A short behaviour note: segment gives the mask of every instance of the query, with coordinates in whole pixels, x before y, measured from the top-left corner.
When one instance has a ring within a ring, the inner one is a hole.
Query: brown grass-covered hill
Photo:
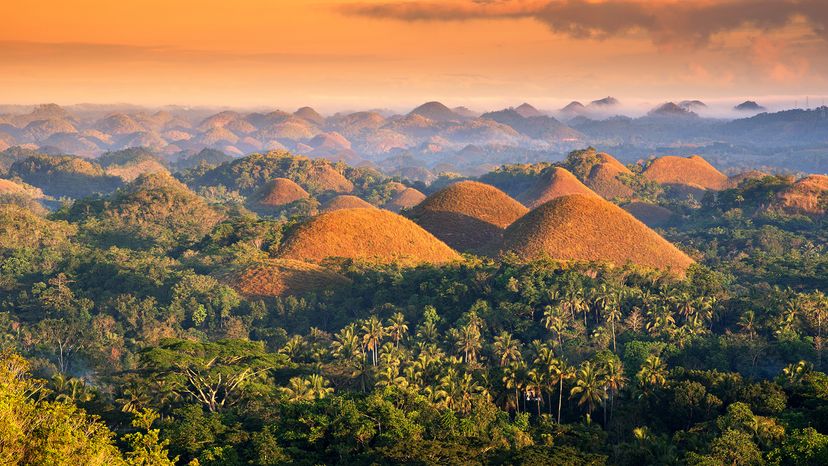
[[[400,186],[395,189],[390,199],[384,204],[384,208],[394,212],[398,212],[404,209],[411,209],[418,205],[426,199],[426,196],[421,192],[415,188],[407,187],[399,183],[394,183]]]
[[[512,224],[505,232],[501,252],[511,251],[525,259],[549,258],[563,260],[605,261],[619,265],[629,262],[643,266],[664,270],[670,269],[681,275],[693,263],[692,259],[631,215],[619,207],[597,196],[576,194],[557,198],[539,207]]]
[[[778,195],[782,209],[790,212],[819,215],[825,213],[828,208],[828,176],[824,175],[811,175],[797,181]]]
[[[695,155],[690,157],[666,156],[655,158],[643,172],[643,176],[650,180],[661,184],[672,185],[684,185],[697,186],[709,190],[721,190],[727,188],[728,178],[700,156]]]
[[[223,219],[223,215],[211,208],[204,200],[188,189],[185,185],[166,173],[155,173],[140,176],[134,181],[104,200],[79,201],[73,205],[67,215],[72,219],[85,221],[89,230],[105,243],[109,243],[131,247],[147,247],[155,245],[164,247],[182,243],[195,242],[211,231],[214,226]]]
[[[634,190],[622,181],[621,177],[625,175],[630,177],[633,173],[627,168],[619,163],[615,164],[610,162],[603,162],[594,166],[587,177],[585,184],[597,194],[607,199],[622,198],[628,198],[634,196]]]
[[[313,261],[319,261],[329,258],[343,258],[361,260],[380,264],[397,263],[408,266],[426,263],[433,264],[441,264],[461,260],[461,256],[451,248],[411,221],[397,214],[381,209],[346,209],[324,213],[310,219],[295,229],[285,240],[280,251],[280,258]]]
[[[36,199],[43,198],[44,196],[43,192],[38,188],[30,186],[26,184],[17,182],[12,180],[4,179],[0,178],[0,196],[5,195],[24,195]]]
[[[321,209],[322,212],[328,212],[337,210],[366,208],[373,209],[377,207],[364,200],[356,196],[350,195],[338,195],[326,202]]]
[[[549,167],[540,174],[534,184],[527,190],[519,195],[517,199],[531,209],[539,206],[549,201],[558,197],[573,194],[596,195],[593,191],[579,180],[570,172],[564,168],[560,167]]]
[[[271,298],[292,295],[298,295],[310,293],[316,293],[345,286],[351,283],[349,279],[337,273],[314,264],[296,260],[284,259],[269,259],[242,266],[236,266],[216,274],[219,280],[235,289],[240,294],[251,299]]]
[[[494,242],[499,240],[505,228],[528,211],[524,206],[493,186],[473,181],[462,181],[450,185],[425,199],[412,210],[412,216],[418,224],[452,247],[462,251],[483,251]]]
[[[289,204],[296,201],[309,198],[309,194],[301,186],[289,179],[285,178],[276,178],[266,183],[251,196],[251,201],[255,204],[262,207],[277,207]]]
[[[330,191],[338,193],[349,193],[353,191],[354,187],[353,183],[330,165],[331,164],[324,163],[322,164],[315,164],[308,170],[306,183],[309,185],[310,190],[319,192]]]
[[[623,206],[623,209],[645,224],[651,227],[659,227],[664,226],[672,222],[675,218],[675,213],[664,207],[654,204],[643,202],[631,202]]]

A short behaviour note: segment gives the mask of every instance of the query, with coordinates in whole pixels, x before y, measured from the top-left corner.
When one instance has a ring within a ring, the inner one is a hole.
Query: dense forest
[[[239,267],[277,262],[285,239],[338,195],[348,193],[383,208],[404,188],[431,194],[460,178],[447,173],[430,185],[389,178],[376,171],[272,152],[226,161],[211,153],[173,165],[141,153],[139,157],[109,154],[100,164],[67,156],[16,154],[3,175],[26,189],[0,195],[0,464],[261,465],[373,464],[618,465],[828,465],[828,383],[822,327],[828,326],[828,230],[823,193],[809,212],[781,208],[775,203],[798,182],[791,176],[762,174],[716,189],[684,190],[644,177],[652,161],[619,169],[616,203],[647,202],[673,213],[656,230],[695,261],[684,273],[599,261],[526,260],[513,254],[471,255],[446,264],[381,264],[352,259],[326,259],[320,281],[275,293],[238,287]],[[562,164],[508,165],[479,178],[509,194],[522,192],[554,168],[564,168],[597,191],[596,166],[612,162],[589,150],[573,152]],[[260,187],[277,177],[299,184],[307,196],[276,206],[257,202]],[[134,166],[151,160],[172,171],[124,176],[106,165]]]

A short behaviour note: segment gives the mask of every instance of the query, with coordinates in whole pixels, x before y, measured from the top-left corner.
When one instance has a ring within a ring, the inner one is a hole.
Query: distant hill
[[[609,96],[602,99],[595,100],[590,102],[589,106],[594,107],[599,107],[597,108],[616,106],[621,103],[614,97]]]
[[[450,109],[440,102],[428,102],[411,111],[408,115],[418,115],[433,121],[440,122],[461,120],[465,118]]]
[[[683,107],[672,102],[668,102],[652,110],[648,114],[648,116],[653,117],[698,117],[698,115],[692,111],[691,111],[689,107]]]
[[[65,156],[34,155],[25,159],[14,162],[9,170],[9,177],[18,177],[25,182],[40,189],[49,196],[59,197],[81,198],[98,193],[110,193],[123,184],[121,178],[107,174],[100,165],[77,157]]]
[[[547,116],[525,117],[520,114],[514,109],[506,109],[501,111],[486,113],[480,117],[484,119],[489,119],[508,126],[531,138],[549,141],[574,140],[583,138],[578,132],[569,127],[552,117]]]
[[[520,115],[525,118],[538,117],[545,116],[541,112],[531,105],[527,103],[524,103],[514,109]]]
[[[689,257],[621,208],[597,196],[575,194],[557,198],[532,211],[508,227],[504,235],[501,252],[513,252],[523,259],[536,259],[546,257],[562,260],[606,261],[621,266],[628,262],[652,268],[668,270],[681,274],[694,262]]]
[[[766,108],[760,105],[754,101],[745,101],[735,106],[734,109],[735,110],[743,112],[762,112],[766,110]]]

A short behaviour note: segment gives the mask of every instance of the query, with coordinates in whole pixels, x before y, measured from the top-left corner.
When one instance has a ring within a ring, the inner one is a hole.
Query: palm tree
[[[537,405],[537,415],[540,416],[540,406],[542,398],[542,393],[546,384],[545,383],[545,378],[543,372],[535,368],[528,371],[526,388],[527,394],[531,394]]]
[[[361,329],[363,333],[363,345],[366,349],[372,353],[372,361],[374,366],[376,366],[378,361],[378,352],[379,346],[385,335],[385,329],[377,316],[373,315],[370,318],[363,322]]]
[[[561,306],[546,306],[543,315],[543,326],[549,331],[555,334],[559,349],[562,348],[562,335],[566,329],[567,325],[565,312]]]
[[[282,387],[282,392],[287,396],[288,400],[292,402],[309,401],[313,399],[314,395],[312,391],[311,384],[309,380],[299,377],[294,377],[290,379],[287,387]]]
[[[387,329],[389,335],[394,342],[395,347],[399,347],[399,342],[407,335],[409,328],[404,316],[401,312],[396,312],[389,320]]]
[[[596,369],[590,361],[585,361],[581,366],[577,372],[575,385],[570,392],[570,398],[578,397],[578,406],[587,406],[587,414],[591,414],[597,405],[603,402],[604,398],[604,390],[601,381],[602,375],[600,370]]]
[[[747,334],[749,339],[751,342],[756,334],[756,329],[755,312],[752,310],[748,310],[740,316],[739,320],[737,324],[740,328],[742,332]]]
[[[544,389],[547,393],[547,401],[549,408],[549,413],[552,414],[551,396],[558,379],[553,379],[554,367],[558,362],[551,347],[546,344],[541,344],[536,351],[536,356],[533,362],[543,374],[545,384]]]
[[[522,374],[524,366],[521,362],[513,362],[504,368],[504,374],[502,378],[504,385],[507,390],[514,389],[515,401],[515,409],[516,413],[520,413],[520,398],[519,393],[522,386]]]
[[[500,367],[504,367],[510,362],[517,361],[521,358],[520,345],[520,341],[513,338],[513,337],[509,332],[503,331],[497,336],[495,338],[493,346],[494,348],[495,354],[499,362]]]
[[[314,399],[323,399],[328,395],[333,393],[334,389],[330,385],[329,381],[318,374],[311,374],[307,380],[307,385],[310,390],[310,396]]]
[[[295,361],[298,356],[303,352],[306,346],[306,343],[304,339],[301,335],[294,335],[279,349],[279,353],[287,355],[291,361]]]
[[[657,356],[649,356],[645,361],[637,374],[637,379],[646,392],[650,387],[662,387],[666,385],[667,379],[667,365]]]
[[[463,353],[465,363],[475,363],[477,353],[481,346],[481,335],[478,326],[471,322],[469,322],[461,327],[457,335],[457,339],[455,345],[458,351]]]
[[[802,380],[812,369],[811,364],[803,360],[802,360],[795,364],[790,364],[783,368],[782,372],[788,384],[793,385],[799,384]]]
[[[610,418],[612,418],[612,413],[614,406],[614,399],[616,394],[626,386],[627,380],[621,361],[616,359],[608,359],[604,365],[603,372],[603,384],[608,392],[610,403]],[[606,424],[606,414],[605,416],[605,426]]]
[[[561,422],[562,401],[563,389],[563,384],[565,380],[572,378],[574,374],[570,366],[563,359],[557,359],[553,365],[551,365],[549,370],[551,375],[550,379],[554,379],[559,386],[559,395],[557,411],[557,421],[559,425]]]
[[[610,326],[612,338],[613,352],[617,353],[616,339],[617,333],[616,327],[617,323],[621,321],[622,315],[621,308],[617,303],[613,303],[607,310],[606,315],[606,319]]]

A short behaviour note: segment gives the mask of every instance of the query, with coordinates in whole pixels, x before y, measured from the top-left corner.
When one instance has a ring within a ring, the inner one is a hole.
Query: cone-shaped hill
[[[321,212],[329,212],[337,210],[362,208],[373,209],[376,207],[364,200],[354,195],[339,195],[334,197],[324,204]]]
[[[631,197],[634,193],[633,189],[622,181],[620,177],[623,175],[632,175],[631,171],[614,159],[614,163],[610,161],[597,164],[592,168],[586,181],[586,185],[596,193],[606,199],[621,198],[626,198]]]
[[[555,198],[567,195],[574,194],[596,195],[593,191],[579,180],[570,172],[564,168],[560,167],[550,167],[540,174],[537,180],[532,187],[518,196],[518,200],[531,209],[539,206]]]
[[[686,158],[677,156],[665,156],[657,158],[644,170],[643,176],[658,183],[670,185],[689,185],[711,190],[721,190],[727,188],[728,178],[700,156],[695,155]]]
[[[313,261],[319,261],[329,258],[344,258],[360,260],[381,264],[395,263],[410,266],[426,263],[441,264],[461,260],[461,256],[445,244],[411,221],[397,214],[381,209],[346,209],[324,213],[310,219],[295,229],[285,240],[280,251],[280,258]]]
[[[312,292],[316,293],[345,286],[351,283],[349,279],[339,274],[316,265],[296,260],[282,259],[271,259],[243,266],[237,266],[217,273],[217,278],[233,288],[242,295],[248,298],[271,298],[283,296],[304,294]]]
[[[511,225],[505,232],[501,252],[512,251],[524,259],[535,259],[545,257],[561,260],[605,261],[620,265],[630,262],[639,265],[664,270],[670,269],[680,275],[693,263],[692,259],[631,215],[619,207],[597,196],[575,194],[557,198],[537,208]]]
[[[452,247],[462,251],[484,252],[486,248],[501,238],[503,229],[529,211],[521,204],[493,186],[473,181],[462,181],[453,184],[428,197],[412,210],[412,216],[418,224]]]
[[[410,209],[418,205],[426,199],[425,195],[417,189],[400,185],[402,189],[398,190],[394,193],[389,201],[385,203],[384,208],[394,212],[398,212],[404,209]]]
[[[350,193],[354,188],[353,183],[331,166],[327,164],[313,165],[308,172],[307,179],[307,183],[311,189],[317,192],[330,191],[341,193]]]
[[[296,201],[309,198],[309,194],[300,186],[291,180],[286,178],[277,178],[270,181],[260,188],[252,197],[253,202],[258,206],[265,207],[277,207],[289,204]]]

